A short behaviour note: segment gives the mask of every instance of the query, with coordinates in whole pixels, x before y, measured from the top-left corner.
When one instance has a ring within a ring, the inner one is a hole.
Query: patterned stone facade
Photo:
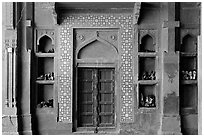
[[[112,14],[83,15],[74,15],[63,17],[61,18],[62,22],[60,26],[60,49],[59,53],[60,55],[59,87],[59,94],[58,92],[59,100],[59,121],[65,122],[72,123],[72,88],[73,74],[72,76],[73,68],[73,44],[72,33],[74,28],[87,28],[91,27],[98,28],[120,28],[120,34],[119,38],[121,41],[121,45],[119,45],[119,53],[121,62],[120,66],[121,84],[120,82],[121,87],[120,91],[116,92],[120,92],[121,108],[121,119],[120,117],[121,122],[133,122],[134,118],[134,102],[133,98],[134,94],[133,87],[133,26],[132,24],[133,20],[133,16],[130,14],[125,14],[121,15],[117,14],[110,15]]]

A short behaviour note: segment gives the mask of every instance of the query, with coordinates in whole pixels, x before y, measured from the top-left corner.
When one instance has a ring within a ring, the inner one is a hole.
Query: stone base
[[[2,119],[2,134],[7,135],[18,135],[18,120],[16,115],[11,115],[13,116],[7,115],[5,116],[3,116]]]
[[[32,131],[21,131],[20,130],[19,135],[33,135]]]
[[[166,135],[182,135],[182,133],[180,132],[164,132],[161,134]]]
[[[2,132],[2,135],[19,135],[19,133],[17,132]]]
[[[177,116],[163,116],[162,121],[162,131],[161,133],[165,135],[179,135],[183,134],[181,132],[181,124],[180,117],[179,115]]]

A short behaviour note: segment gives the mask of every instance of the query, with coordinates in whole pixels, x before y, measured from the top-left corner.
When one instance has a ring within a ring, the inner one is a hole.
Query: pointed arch
[[[51,49],[52,49],[53,43],[53,42],[52,38],[47,35],[43,35],[42,38],[41,36],[38,42],[37,48],[37,52],[44,52],[42,53],[47,52]]]
[[[156,44],[156,40],[155,36],[150,33],[146,32],[148,33],[146,33],[143,35],[142,36],[140,39],[140,44],[141,44],[143,39],[147,37],[151,37],[153,40],[153,44],[155,45]]]
[[[154,52],[155,50],[155,46],[154,42],[155,44],[153,37],[151,35],[147,34],[142,37],[141,42],[139,46],[139,51],[142,52],[148,51],[151,52],[149,51]]]
[[[82,43],[76,50],[76,55],[77,59],[79,54],[80,52],[80,51],[88,46],[92,43],[97,41],[103,43],[103,45],[113,49],[118,55],[118,49],[113,45],[107,41],[97,36],[95,36],[91,38]]]
[[[197,52],[196,39],[194,35],[188,33],[188,34],[185,35],[182,39],[181,50],[180,48],[181,52]]]
[[[47,34],[44,34],[40,36],[37,40],[37,45],[39,45],[41,40],[45,38],[49,38],[52,42],[53,45],[54,43],[54,41],[52,37]]]

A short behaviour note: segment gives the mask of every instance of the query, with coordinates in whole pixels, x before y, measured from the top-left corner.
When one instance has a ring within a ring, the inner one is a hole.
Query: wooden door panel
[[[113,78],[113,74],[112,73],[113,69],[100,69],[99,72],[99,79],[102,80],[112,80]]]
[[[80,111],[82,115],[87,115],[85,114],[89,115],[87,114],[93,115],[93,105],[91,104],[82,104],[80,108]]]
[[[78,87],[79,91],[82,92],[92,92],[93,90],[93,81],[80,81],[80,85]]]
[[[114,69],[100,69],[99,72],[99,106],[99,125],[102,126],[110,126],[114,124]]]
[[[114,69],[105,69],[99,68],[101,69],[95,68],[91,69],[87,68],[81,68],[79,69],[78,70],[78,116],[79,117],[78,122],[78,126],[86,127],[87,126],[112,126],[114,123]]]
[[[101,126],[103,126],[112,125],[113,121],[113,119],[114,119],[112,115],[103,115],[99,116],[99,121]]]
[[[78,69],[78,104],[78,126],[82,127],[85,126],[93,126],[94,124],[94,109],[93,104],[94,106],[93,95],[93,89],[94,78],[93,80],[94,71],[91,69]]]
[[[113,90],[113,85],[112,81],[106,82],[100,81],[99,84],[99,90],[101,91],[108,92],[112,92]]]
[[[112,102],[113,101],[113,97],[114,97],[112,93],[101,93],[100,91],[100,95],[99,100],[102,102]]]
[[[93,116],[91,115],[81,115],[79,118],[80,123],[79,121],[78,125],[81,126],[93,126],[94,125],[93,120]]]
[[[79,102],[84,103],[93,103],[93,94],[89,92],[88,94],[87,92],[80,95],[81,96]]]
[[[78,70],[79,73],[78,74],[78,79],[81,80],[93,80],[93,69],[82,69],[84,68]]]
[[[101,104],[100,107],[100,113],[113,113],[113,105],[111,104]]]

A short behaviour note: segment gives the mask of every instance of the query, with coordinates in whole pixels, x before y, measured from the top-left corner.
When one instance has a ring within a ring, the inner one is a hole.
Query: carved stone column
[[[9,3],[3,3],[3,29],[4,27],[3,34],[3,43],[4,41],[3,48],[3,76],[3,91],[2,96],[3,94],[2,100],[3,105],[2,124],[2,130],[3,134],[18,134],[18,127],[16,99],[16,75],[17,71],[16,66],[16,58],[17,38],[17,31],[15,30],[14,21],[15,16],[14,15],[15,3],[11,2],[7,2]]]

